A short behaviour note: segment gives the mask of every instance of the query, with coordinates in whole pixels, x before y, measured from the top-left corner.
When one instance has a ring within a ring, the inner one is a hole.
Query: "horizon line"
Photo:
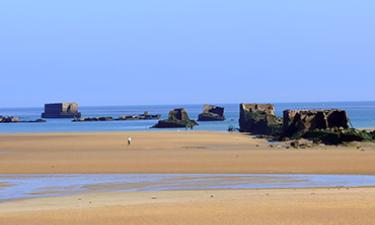
[[[207,104],[220,106],[221,105],[231,105],[238,104],[238,105],[243,103],[246,104],[246,103],[251,104],[304,104],[309,103],[307,104],[322,103],[322,104],[329,103],[370,103],[375,102],[375,100],[354,100],[352,101],[308,101],[304,102],[300,101],[295,101],[277,102],[257,101],[249,102],[251,101],[246,101],[234,103],[235,102],[229,103],[193,103],[171,104],[173,103],[165,104],[136,104],[114,105],[81,105],[77,102],[73,101],[66,101],[56,102],[44,103],[42,106],[14,106],[0,107],[0,109],[7,109],[28,108],[43,108],[45,104],[59,103],[68,102],[68,103],[72,102],[77,103],[79,107],[109,107],[140,106],[183,106],[202,105],[202,106]]]

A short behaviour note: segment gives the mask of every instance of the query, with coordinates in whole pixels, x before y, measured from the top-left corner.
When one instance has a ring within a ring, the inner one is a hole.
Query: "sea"
[[[41,132],[96,132],[131,131],[147,131],[151,132],[161,130],[150,128],[158,121],[152,120],[126,121],[80,122],[72,122],[72,119],[47,119],[47,123],[0,123],[0,133],[18,133]],[[356,128],[375,128],[375,101],[373,102],[334,102],[300,103],[275,103],[276,114],[281,117],[283,110],[290,109],[319,109],[326,108],[330,109],[337,108],[346,110],[349,116],[352,126]],[[123,106],[81,106],[79,109],[83,117],[110,116],[115,118],[122,115],[133,114],[141,114],[147,111],[152,114],[161,114],[163,118],[167,118],[168,112],[174,108],[185,108],[188,112],[191,119],[197,119],[198,115],[203,109],[203,105],[197,104],[192,105],[155,105]],[[216,104],[225,107],[225,121],[211,122],[199,122],[199,126],[195,126],[194,130],[211,131],[227,131],[229,127],[238,128],[239,110],[239,104]],[[43,111],[43,107],[34,107],[32,108],[0,108],[0,115],[5,116],[15,116],[19,117],[23,120],[33,120],[38,119]],[[180,128],[171,130],[186,130]]]

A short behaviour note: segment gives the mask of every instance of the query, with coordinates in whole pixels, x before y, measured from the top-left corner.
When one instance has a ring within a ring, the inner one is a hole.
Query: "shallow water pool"
[[[27,198],[31,198],[69,195],[83,193],[108,192],[131,192],[154,191],[181,190],[198,190],[221,189],[256,189],[279,188],[305,188],[328,187],[350,187],[375,186],[375,176],[359,175],[283,175],[277,174],[273,175],[265,174],[191,174],[71,174],[67,175],[61,174],[46,175],[43,174],[39,175],[0,175],[0,201]]]

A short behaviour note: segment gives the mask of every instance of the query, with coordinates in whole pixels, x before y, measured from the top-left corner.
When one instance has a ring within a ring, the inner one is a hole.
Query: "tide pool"
[[[49,174],[39,174],[37,175],[0,175],[0,181],[3,185],[0,189],[0,201],[28,198],[34,198],[71,195],[85,193],[110,192],[134,192],[157,191],[184,190],[203,190],[226,189],[259,189],[282,188],[308,188],[331,187],[352,187],[375,186],[375,176],[361,175],[299,175],[277,174]]]

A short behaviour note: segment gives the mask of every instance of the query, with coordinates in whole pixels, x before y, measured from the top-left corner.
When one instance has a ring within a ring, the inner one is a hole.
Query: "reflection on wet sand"
[[[9,200],[27,198],[34,198],[56,196],[62,196],[86,193],[111,192],[140,192],[163,191],[186,190],[203,190],[226,189],[263,189],[286,188],[305,188],[328,187],[350,187],[375,186],[375,176],[349,175],[283,175],[277,174],[273,175],[249,174],[147,174],[57,174],[53,175],[45,174],[39,174],[37,175],[0,175],[0,180],[2,187],[0,190],[0,200],[4,201]]]

